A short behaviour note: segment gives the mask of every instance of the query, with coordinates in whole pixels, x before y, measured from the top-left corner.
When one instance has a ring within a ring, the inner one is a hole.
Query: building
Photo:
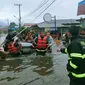
[[[25,23],[24,26],[27,27],[31,27],[37,25],[33,23]]]
[[[76,19],[58,19],[60,20],[56,20],[56,26],[55,23],[53,20],[49,22],[42,22],[37,24],[39,28],[40,28],[46,31],[57,31],[61,33],[62,35],[64,31],[65,32],[69,30],[67,29],[72,25],[80,26],[80,22]]]
[[[36,31],[40,31],[41,30],[38,26],[37,24],[31,23],[26,23],[25,22],[24,27],[28,29],[26,30],[30,30],[34,29]]]

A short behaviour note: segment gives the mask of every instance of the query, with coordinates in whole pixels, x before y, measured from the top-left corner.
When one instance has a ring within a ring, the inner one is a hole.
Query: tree
[[[22,25],[21,28],[20,27],[19,32],[25,29],[24,25],[23,27]]]

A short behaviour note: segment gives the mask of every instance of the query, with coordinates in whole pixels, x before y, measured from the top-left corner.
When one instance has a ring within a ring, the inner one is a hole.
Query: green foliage
[[[20,26],[22,27],[17,31],[20,32],[23,30],[24,30],[22,33],[26,32],[25,31],[24,29],[26,28],[24,26]]]

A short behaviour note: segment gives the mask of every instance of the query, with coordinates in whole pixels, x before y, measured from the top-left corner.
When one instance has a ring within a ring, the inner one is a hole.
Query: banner
[[[85,0],[82,1],[78,3],[78,8],[77,15],[85,15]]]

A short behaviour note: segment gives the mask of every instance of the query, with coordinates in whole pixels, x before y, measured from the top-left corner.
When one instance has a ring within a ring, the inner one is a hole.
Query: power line
[[[41,7],[44,2],[46,2],[46,0],[42,0],[40,4],[40,5],[37,6],[30,14],[31,14],[40,7]]]
[[[28,14],[29,16],[34,14],[35,13],[46,4],[49,0],[45,0],[43,1],[42,1],[40,5],[30,13],[29,13],[26,15],[22,17],[26,17]]]
[[[34,18],[31,22],[38,18],[41,14],[42,16],[42,13],[46,11],[56,0],[53,0],[42,12]]]
[[[53,0],[41,13],[32,20],[28,23],[30,23],[36,19],[44,12],[57,0]],[[24,29],[15,36],[15,37],[22,33],[23,31],[27,29],[26,27],[25,29]]]
[[[52,1],[40,14],[39,12],[39,16],[38,14],[33,20],[30,20],[31,22],[35,20],[37,18],[45,11],[57,0],[52,0]],[[50,0],[48,0],[48,1],[49,1]]]
[[[50,1],[51,0],[46,0],[38,7],[31,13],[29,14],[32,14],[36,12],[40,9],[46,4],[48,4],[46,3]]]
[[[33,9],[35,10],[29,14],[25,15],[25,16],[21,17],[20,12],[20,9],[19,12],[19,27],[21,22],[21,18],[23,18],[24,17],[31,14],[35,14],[33,12],[36,12],[46,4],[49,0],[43,0],[45,1],[42,0],[40,5],[35,9]],[[21,4],[15,4],[13,5],[20,6],[21,6]],[[19,8],[20,8],[20,7],[19,6]]]
[[[43,4],[43,2],[42,1],[38,10],[38,7],[34,10],[35,11],[33,14],[39,10],[40,8],[42,8],[44,5],[46,5],[47,3]],[[47,1],[46,0],[43,0],[47,2],[51,0],[47,0]],[[30,15],[28,14],[23,17],[27,16],[27,15]],[[43,4],[43,6],[41,7],[42,4]],[[47,8],[48,9],[49,7]],[[32,12],[30,13],[31,14]],[[52,1],[53,1],[53,0]],[[37,9],[37,10],[36,9]],[[35,10],[36,10],[36,11]]]

